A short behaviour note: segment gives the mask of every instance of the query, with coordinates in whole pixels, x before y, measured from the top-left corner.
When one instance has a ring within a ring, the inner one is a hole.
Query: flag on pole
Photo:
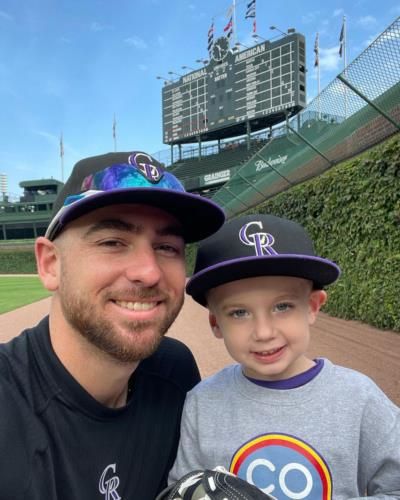
[[[343,21],[339,39],[339,56],[342,57],[344,48],[345,36],[345,17],[343,17]]]
[[[314,63],[314,67],[318,67],[319,65],[319,33],[316,34],[316,35],[314,47],[315,58]]]
[[[211,54],[211,50],[213,45],[214,39],[214,22],[213,19],[210,27],[208,31],[208,49],[209,55]]]
[[[113,122],[112,130],[113,136],[114,141],[116,138],[116,120],[115,115],[114,113]]]
[[[234,8],[233,3],[228,9],[226,13],[226,16],[227,18],[232,17]]]
[[[233,31],[233,17],[231,16],[228,23],[227,24],[224,29],[224,33],[226,33],[226,36],[229,40],[232,35]]]
[[[252,18],[253,18],[253,33],[256,33],[256,0],[251,0],[247,5],[247,10],[245,15],[245,19]]]
[[[63,135],[61,132],[59,145],[60,149],[60,158],[63,158],[64,156],[64,150],[63,139]]]

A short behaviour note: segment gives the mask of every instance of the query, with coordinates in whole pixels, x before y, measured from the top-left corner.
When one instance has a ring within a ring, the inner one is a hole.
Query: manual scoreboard
[[[305,70],[305,42],[303,34],[294,33],[274,42],[264,42],[240,51],[230,49],[228,40],[224,37],[218,38],[212,48],[212,58],[207,66],[182,76],[179,80],[166,83],[162,90],[163,128],[163,142],[167,144],[176,144],[200,140],[210,140],[237,135],[250,130],[258,130],[282,121],[286,115],[296,113],[306,105]]]

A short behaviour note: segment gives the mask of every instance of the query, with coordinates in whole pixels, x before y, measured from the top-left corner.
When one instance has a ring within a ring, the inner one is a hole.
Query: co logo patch
[[[307,500],[315,499],[322,500],[332,500],[332,481],[331,474],[327,465],[321,456],[308,444],[292,436],[283,434],[265,434],[249,441],[238,449],[233,457],[230,467],[230,471],[259,488],[264,492],[280,499]]]

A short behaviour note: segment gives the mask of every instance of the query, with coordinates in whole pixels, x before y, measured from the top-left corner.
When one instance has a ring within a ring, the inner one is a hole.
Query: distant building
[[[41,180],[33,180],[23,181],[19,184],[24,190],[23,194],[17,202],[10,202],[6,195],[0,203],[0,240],[23,239],[35,238],[44,234],[50,221],[54,201],[63,186],[62,182],[52,179],[43,179]]]

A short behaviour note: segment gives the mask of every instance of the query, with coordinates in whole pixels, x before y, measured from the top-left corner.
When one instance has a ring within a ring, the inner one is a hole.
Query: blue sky
[[[0,0],[0,173],[7,173],[9,193],[21,195],[19,181],[52,177],[61,180],[61,165],[59,153],[60,133],[64,138],[64,177],[68,176],[75,162],[84,157],[112,151],[114,147],[112,132],[113,117],[116,113],[117,150],[142,150],[152,154],[169,148],[162,143],[161,101],[162,81],[155,76],[169,77],[168,70],[183,74],[182,65],[198,69],[197,59],[207,57],[207,33],[213,17],[215,22],[215,36],[221,35],[227,20],[226,14],[231,4],[229,0],[188,1],[172,0]],[[390,24],[400,15],[400,0],[334,0],[322,2],[315,0],[283,0],[279,2],[268,0],[256,0],[257,34],[269,40],[279,34],[269,29],[272,24],[283,30],[293,26],[306,37],[308,101],[316,95],[317,83],[313,50],[316,32],[319,32],[321,80],[322,89],[342,70],[343,60],[338,57],[339,35],[344,14],[347,20],[347,61],[351,61]],[[247,46],[253,44],[251,20],[244,20],[247,1],[236,0],[236,39]]]

